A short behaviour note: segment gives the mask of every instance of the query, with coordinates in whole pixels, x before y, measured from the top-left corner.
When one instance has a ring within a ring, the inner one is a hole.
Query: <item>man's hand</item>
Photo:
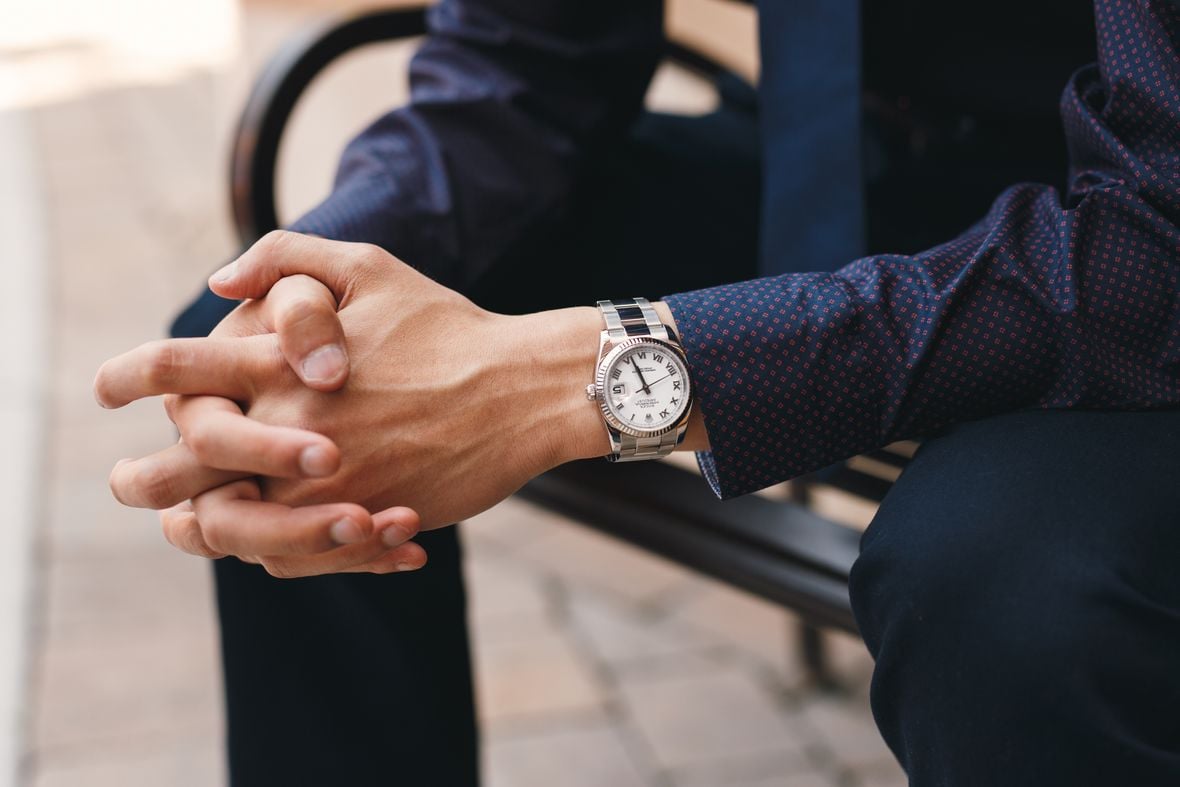
[[[296,509],[259,502],[261,492],[252,477],[256,472],[305,478],[331,475],[339,466],[339,451],[330,439],[306,430],[265,428],[244,416],[231,398],[209,397],[169,397],[164,401],[171,418],[180,410],[211,413],[187,440],[147,458],[121,461],[111,474],[112,492],[124,504],[159,509],[165,538],[188,553],[212,558],[230,554],[262,564],[275,576],[299,576],[339,571],[386,571],[416,568],[425,560],[421,548],[405,542],[417,532],[417,514],[407,509],[395,509],[373,516],[358,506],[324,506]],[[238,307],[213,333],[219,337],[245,337],[278,332],[258,345],[251,363],[270,363],[283,358],[306,386],[323,391],[337,390],[348,377],[348,361],[335,298],[325,286],[306,276],[293,276],[278,283],[267,297]],[[157,342],[146,345],[117,364],[105,364],[95,381],[96,397],[103,406],[119,406],[148,392],[174,390],[170,383],[182,369],[199,369],[211,390],[231,390],[241,362],[238,341],[227,338],[222,344]]]
[[[210,281],[214,290],[225,297],[256,299],[289,276],[304,274],[326,284],[337,298],[352,361],[350,382],[330,396],[310,391],[287,376],[252,383],[258,394],[249,401],[247,415],[269,425],[300,425],[332,438],[342,451],[341,471],[327,479],[269,479],[262,484],[265,498],[291,504],[315,503],[329,499],[347,499],[374,510],[401,503],[419,512],[423,529],[449,524],[485,510],[543,471],[577,457],[603,455],[610,449],[597,410],[584,400],[584,385],[592,379],[601,321],[594,308],[569,309],[517,317],[494,314],[434,282],[375,246],[342,243],[288,233],[273,233]]]
[[[518,317],[492,314],[425,277],[374,246],[333,242],[289,233],[272,233],[210,282],[214,290],[225,297],[260,298],[291,276],[306,275],[326,284],[337,298],[352,366],[347,386],[331,394],[310,390],[290,371],[273,336],[233,340],[233,350],[219,332],[207,340],[176,340],[112,360],[99,379],[100,398],[113,406],[151,394],[215,394],[233,399],[256,424],[227,432],[242,416],[208,404],[208,396],[180,397],[169,408],[187,446],[195,441],[209,455],[222,448],[216,463],[268,476],[262,483],[263,500],[282,505],[320,505],[330,500],[349,500],[372,511],[403,503],[419,513],[423,528],[445,525],[489,508],[535,475],[571,459],[605,454],[610,448],[599,416],[582,394],[593,373],[601,318],[593,308],[569,309]],[[292,472],[291,454],[269,448],[292,428],[320,433],[340,448],[341,468],[330,476],[311,478]],[[189,362],[174,365],[162,381],[134,374],[146,351],[156,356],[180,352]],[[217,353],[225,373],[212,376],[206,359]],[[210,506],[196,512],[201,521],[218,510]],[[169,475],[164,484],[182,482]]]

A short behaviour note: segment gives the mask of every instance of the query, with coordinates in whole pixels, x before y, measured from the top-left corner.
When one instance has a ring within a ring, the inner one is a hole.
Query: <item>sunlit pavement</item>
[[[224,201],[225,139],[253,72],[283,36],[322,11],[314,2],[250,5],[243,13],[231,2],[54,2],[25,5],[17,22],[0,30],[0,237],[9,296],[3,315],[8,363],[0,407],[4,435],[16,441],[2,474],[15,521],[3,528],[0,573],[0,740],[0,774],[22,773],[14,783],[39,785],[215,785],[223,782],[217,640],[208,567],[165,546],[153,514],[120,508],[110,497],[104,480],[114,460],[155,451],[173,438],[157,402],[146,402],[115,413],[99,410],[89,393],[93,373],[104,358],[163,333],[167,320],[206,274],[236,250]],[[654,787],[849,787],[905,783],[869,720],[866,695],[869,661],[858,642],[839,636],[831,641],[843,691],[820,693],[809,686],[794,647],[795,622],[778,609],[515,500],[465,525],[488,785],[495,787],[646,785]],[[327,78],[295,123],[282,195],[289,213],[310,204],[327,185],[333,158],[348,131],[400,97],[366,88],[405,60],[406,49],[379,53]],[[699,99],[671,75],[660,83],[688,106]]]

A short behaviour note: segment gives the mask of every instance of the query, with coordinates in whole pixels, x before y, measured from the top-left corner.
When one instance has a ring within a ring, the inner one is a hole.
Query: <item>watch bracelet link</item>
[[[612,341],[621,341],[627,338],[637,336],[650,336],[665,340],[669,339],[668,329],[662,322],[658,314],[647,299],[643,298],[616,300],[600,300],[597,304],[606,324],[606,330]]]
[[[671,329],[662,322],[658,314],[646,298],[599,300],[597,304],[605,323],[607,333],[612,342],[624,341],[628,338],[647,336],[668,341],[679,341]],[[674,430],[654,437],[638,437],[618,432],[619,451],[606,456],[610,462],[641,460],[662,457],[672,452],[683,437],[683,430]]]
[[[620,452],[607,455],[607,460],[611,462],[639,460],[663,457],[672,452],[680,442],[680,436],[677,431],[670,431],[656,437],[635,437],[620,433]]]

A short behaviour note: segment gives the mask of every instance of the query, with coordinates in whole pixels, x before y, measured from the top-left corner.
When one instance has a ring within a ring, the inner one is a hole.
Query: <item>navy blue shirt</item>
[[[1033,4],[1037,21],[979,6],[979,36],[957,27],[931,38],[940,18],[935,3],[902,3],[914,16],[903,50],[945,51],[943,72],[915,80],[914,96],[906,96],[905,62],[866,78],[866,87],[960,111],[1021,120],[1041,113],[1047,78],[1065,79],[1058,106],[1070,157],[1062,190],[1047,183],[1013,183],[968,230],[927,250],[872,254],[828,272],[792,273],[667,297],[687,351],[712,450],[699,456],[707,478],[721,496],[741,495],[901,438],[920,435],[949,423],[1029,407],[1146,408],[1180,404],[1180,4],[1166,0],[1095,0],[1096,63],[1077,62],[1071,77],[1063,77],[1057,40],[1038,41],[1026,25],[1052,30],[1056,4]],[[293,226],[295,230],[379,244],[447,285],[467,286],[523,237],[561,222],[572,192],[598,150],[617,142],[637,113],[660,51],[662,7],[649,0],[445,0],[430,12],[431,32],[411,65],[412,102],[380,119],[346,148],[332,196]],[[1076,12],[1057,21],[1083,54],[1093,42],[1072,33],[1091,25]],[[873,10],[865,13],[867,52],[889,40],[872,35]],[[977,70],[975,78],[956,78],[954,69]],[[775,31],[762,31],[763,46],[773,46]],[[1019,52],[1007,43],[1029,37]],[[770,181],[788,173],[767,170]]]

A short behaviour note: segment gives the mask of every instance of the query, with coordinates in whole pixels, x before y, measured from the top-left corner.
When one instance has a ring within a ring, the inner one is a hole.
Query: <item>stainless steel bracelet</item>
[[[613,342],[621,341],[627,338],[637,336],[651,336],[664,340],[669,340],[667,328],[661,321],[658,314],[647,299],[643,298],[617,300],[600,300],[597,305],[605,321],[607,332]]]
[[[627,461],[645,459],[665,456],[674,451],[680,440],[680,433],[676,431],[671,431],[657,437],[647,438],[639,438],[620,433],[620,449],[610,461]]]
[[[605,329],[612,343],[639,336],[649,336],[666,341],[676,341],[676,337],[672,335],[648,300],[644,298],[617,300],[600,300],[597,304],[605,323]],[[662,457],[672,452],[683,437],[684,429],[674,430],[655,437],[638,437],[608,429],[614,451],[607,457],[609,461],[630,461]]]

